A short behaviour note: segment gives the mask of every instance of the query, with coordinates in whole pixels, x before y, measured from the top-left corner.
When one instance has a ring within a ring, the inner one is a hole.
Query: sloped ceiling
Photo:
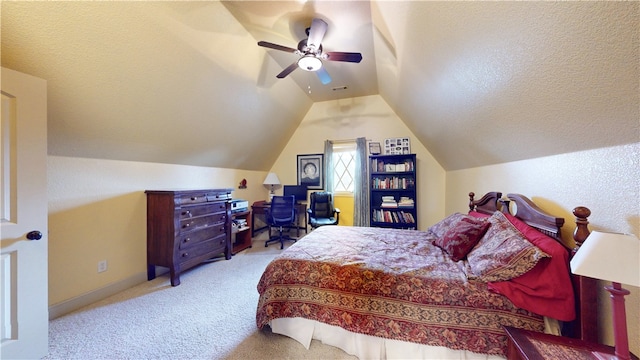
[[[265,2],[235,1],[125,2],[1,2],[1,65],[49,80],[49,153],[55,155],[156,162],[257,170],[268,170],[314,101],[380,94],[447,171],[640,141],[640,2],[541,2],[301,1]],[[314,75],[299,69],[283,80],[274,76],[297,59],[294,54],[257,47],[259,39],[295,48],[313,17],[320,17],[330,25],[322,45],[326,51],[362,52],[362,63],[325,63],[333,83],[323,87]]]

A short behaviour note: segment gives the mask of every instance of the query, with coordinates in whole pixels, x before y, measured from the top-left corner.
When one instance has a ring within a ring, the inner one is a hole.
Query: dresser
[[[176,286],[180,284],[180,273],[185,270],[212,258],[224,256],[227,260],[231,258],[231,214],[230,205],[232,189],[204,189],[200,190],[146,190],[147,200],[147,263],[148,281],[156,278],[156,266],[169,267],[171,285]]]

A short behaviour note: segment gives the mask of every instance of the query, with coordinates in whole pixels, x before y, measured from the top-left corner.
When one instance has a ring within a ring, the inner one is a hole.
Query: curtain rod
[[[357,138],[352,138],[354,139],[348,139],[332,140],[328,140],[331,141],[333,143],[343,143],[356,142]],[[371,141],[371,139],[367,139],[365,138],[366,141]]]

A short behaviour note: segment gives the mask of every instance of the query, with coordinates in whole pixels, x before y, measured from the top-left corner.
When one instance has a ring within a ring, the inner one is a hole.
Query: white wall
[[[369,140],[381,142],[386,138],[407,137],[411,138],[411,152],[417,155],[417,175],[420,186],[418,193],[418,223],[420,229],[424,229],[440,220],[444,215],[444,190],[445,173],[443,169],[400,119],[379,95],[316,103],[311,108],[270,170],[276,172],[283,184],[297,184],[297,154],[308,154],[323,153],[325,139],[335,140],[354,139],[358,137],[365,137]]]
[[[266,198],[268,192],[262,184],[266,172],[163,164],[48,156],[49,263],[49,304],[55,306],[102,289],[118,282],[133,283],[146,280],[146,200],[145,189],[163,189],[233,188],[233,198],[243,198],[251,202]],[[101,260],[108,260],[108,271],[97,274],[97,263]],[[247,178],[248,188],[241,190],[237,186],[243,178]]]
[[[471,191],[481,195],[489,191],[502,191],[505,197],[507,193],[520,193],[529,197],[545,211],[566,218],[563,234],[564,239],[571,239],[574,223],[573,209],[578,206],[587,206],[593,214],[589,217],[591,230],[597,230],[632,233],[640,238],[640,143],[629,145],[572,153],[451,172],[447,172],[446,205],[447,213],[467,210],[467,194]],[[623,286],[633,293],[626,298],[627,321],[629,329],[630,350],[640,356],[640,289],[628,286]],[[599,327],[601,339],[608,344],[613,345],[610,302],[606,291],[601,290],[599,297]],[[640,271],[640,263],[636,268],[628,271]]]

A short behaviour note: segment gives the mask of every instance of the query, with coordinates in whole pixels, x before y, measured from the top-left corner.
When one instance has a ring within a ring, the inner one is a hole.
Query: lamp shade
[[[280,185],[280,183],[279,179],[275,173],[271,172],[269,172],[263,183],[265,185]]]
[[[635,286],[640,286],[640,241],[635,236],[628,234],[613,233],[593,231],[588,237],[570,262],[571,271],[575,274],[613,282]]]
[[[306,71],[315,71],[319,70],[322,66],[322,61],[314,56],[312,55],[305,55],[299,59],[297,63],[300,68]]]

